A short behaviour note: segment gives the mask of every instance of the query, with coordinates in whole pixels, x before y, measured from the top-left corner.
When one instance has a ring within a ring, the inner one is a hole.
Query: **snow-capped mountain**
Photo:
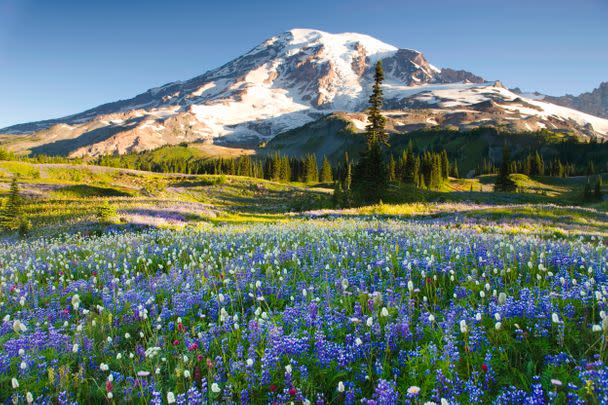
[[[285,131],[304,125],[328,113],[337,111],[356,112],[366,109],[375,61],[382,60],[385,72],[384,89],[387,109],[401,111],[414,109],[427,116],[425,120],[427,126],[459,123],[456,117],[467,116],[470,124],[488,125],[493,123],[530,131],[544,128],[576,132],[585,136],[608,137],[608,121],[567,108],[527,98],[509,91],[497,82],[488,82],[469,72],[447,68],[439,69],[428,62],[422,53],[409,49],[399,49],[366,35],[352,33],[332,34],[316,30],[294,29],[270,38],[250,51],[223,66],[187,81],[174,82],[147,91],[131,99],[105,104],[78,114],[58,119],[17,125],[3,129],[0,133],[23,134],[13,145],[14,149],[79,156],[149,150],[165,144],[206,140],[219,142],[250,143],[269,139]]]

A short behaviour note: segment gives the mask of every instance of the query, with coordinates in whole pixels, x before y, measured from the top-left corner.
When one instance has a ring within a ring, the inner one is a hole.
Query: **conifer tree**
[[[444,179],[448,179],[450,172],[450,166],[447,151],[444,149],[441,153],[441,164],[442,178]]]
[[[345,172],[343,185],[342,187],[345,192],[349,192],[351,191],[352,179],[352,162],[350,161],[348,153],[346,151],[345,156],[345,162],[344,160],[345,168]]]
[[[310,154],[305,157],[304,168],[304,182],[311,183],[318,182],[319,179],[317,162],[316,158],[314,154]]]
[[[0,224],[4,230],[14,230],[18,228],[19,224],[23,219],[23,200],[20,194],[19,187],[16,176],[14,176],[12,180],[9,192],[9,195],[0,215]]]
[[[451,166],[451,173],[452,177],[457,178],[459,178],[459,171],[457,163],[455,160]]]
[[[409,154],[409,156],[406,162],[404,172],[405,170],[404,182],[410,184],[418,184],[419,173],[420,165],[420,157]]]
[[[389,159],[388,168],[388,180],[390,181],[394,181],[396,178],[396,163],[392,155],[391,155]]]
[[[495,191],[512,192],[516,190],[516,185],[514,181],[510,178],[510,166],[511,168],[510,159],[510,153],[508,145],[503,146],[503,153],[501,166],[495,182]]]
[[[387,166],[384,160],[384,154],[383,147],[388,145],[388,137],[385,130],[385,118],[381,112],[383,101],[382,89],[381,87],[384,76],[381,62],[378,60],[375,70],[375,79],[371,95],[369,101],[367,133],[367,150],[362,155],[355,169],[354,181],[353,186],[360,201],[366,203],[376,203],[380,201],[385,193],[388,182],[388,173]]]
[[[326,156],[325,155],[322,164],[320,179],[322,183],[329,183],[333,182],[333,175],[331,166]]]
[[[372,144],[377,142],[381,144],[387,145],[388,139],[385,129],[386,118],[382,115],[381,110],[383,103],[382,81],[384,80],[384,74],[381,61],[377,61],[375,68],[375,80],[369,100],[368,119],[368,123],[366,127],[368,143],[368,149],[371,149]]]
[[[418,189],[419,188],[427,188],[427,184],[425,180],[424,174],[420,172],[417,184]]]

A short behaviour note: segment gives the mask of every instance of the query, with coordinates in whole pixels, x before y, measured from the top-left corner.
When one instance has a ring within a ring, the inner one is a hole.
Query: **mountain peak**
[[[330,112],[360,112],[365,110],[373,79],[375,61],[382,60],[384,68],[385,107],[397,110],[421,110],[416,117],[403,120],[404,130],[408,129],[406,122],[423,117],[423,121],[410,127],[415,129],[419,125],[485,125],[492,121],[502,125],[515,123],[519,116],[524,129],[531,131],[544,128],[583,131],[591,136],[595,132],[604,135],[608,133],[608,121],[600,120],[564,109],[558,109],[524,100],[496,83],[486,83],[483,78],[466,71],[435,68],[420,51],[390,45],[368,35],[348,32],[335,34],[313,29],[295,28],[269,38],[248,52],[218,68],[188,80],[172,82],[149,90],[130,99],[106,104],[78,114],[53,120],[18,125],[4,129],[6,133],[35,133],[27,145],[33,153],[60,153],[78,156],[144,151],[168,144],[208,140],[246,144],[255,144],[289,130],[309,123]],[[431,117],[432,111],[439,111],[441,116]],[[587,129],[586,123],[592,123],[594,129]]]
[[[357,43],[362,45],[367,51],[368,55],[375,55],[379,53],[388,53],[398,51],[397,47],[383,42],[371,36],[363,34],[351,32],[339,33],[330,33],[315,29],[294,28],[283,34],[291,36],[290,43],[295,46],[301,45],[320,44],[333,47],[344,46],[355,46]]]

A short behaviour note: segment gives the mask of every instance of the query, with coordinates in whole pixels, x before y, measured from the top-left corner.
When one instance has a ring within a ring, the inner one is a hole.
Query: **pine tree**
[[[377,61],[375,69],[375,79],[371,96],[370,94],[369,102],[370,106],[368,110],[368,123],[366,127],[368,140],[368,149],[370,149],[372,144],[377,142],[381,144],[387,144],[388,138],[385,129],[386,118],[382,115],[381,110],[383,102],[383,95],[381,86],[384,79],[384,75],[381,61]]]
[[[451,173],[452,177],[457,178],[459,178],[459,171],[458,166],[456,161],[455,160],[451,166]]]
[[[441,164],[442,178],[444,179],[448,179],[450,171],[450,166],[447,151],[444,149],[441,153]]]
[[[383,100],[382,89],[381,87],[384,76],[380,60],[376,65],[375,74],[375,79],[371,95],[369,100],[370,106],[368,110],[367,141],[367,150],[362,155],[354,171],[353,183],[353,187],[360,201],[367,203],[377,203],[384,197],[388,183],[388,173],[387,166],[384,160],[383,146],[388,146],[388,137],[385,130],[385,119],[381,112]]]
[[[517,187],[515,183],[510,177],[510,166],[511,168],[510,159],[510,153],[509,149],[506,144],[503,148],[503,153],[501,166],[495,182],[495,191],[510,192],[515,191]]]
[[[281,158],[278,152],[276,152],[273,157],[271,161],[271,180],[276,181],[280,181],[281,179],[281,168],[282,164],[281,162]]]
[[[531,175],[543,176],[544,174],[544,163],[541,156],[540,155],[537,151],[532,159],[532,166]]]
[[[5,230],[14,230],[18,228],[20,223],[23,219],[23,200],[20,193],[16,175],[12,180],[8,197],[0,216],[0,225]]]
[[[427,184],[425,180],[424,174],[422,173],[420,173],[418,178],[417,187],[420,188],[427,188]]]
[[[344,191],[346,192],[350,192],[351,191],[352,179],[352,162],[350,161],[348,153],[345,153],[345,172],[343,186],[342,186]]]
[[[285,158],[284,156],[280,161],[280,180],[284,182],[289,182],[291,179],[291,167],[289,159],[286,155]]]
[[[333,178],[332,169],[330,164],[329,161],[325,155],[322,164],[320,179],[322,183],[331,183],[333,182]]]
[[[405,171],[404,179],[403,179],[405,183],[410,184],[416,184],[418,183],[420,164],[420,159],[418,156],[414,156],[410,154],[406,162],[404,171]]]
[[[341,198],[339,203],[341,207],[346,208],[353,206],[353,199],[351,187],[352,183],[352,179],[353,165],[349,158],[347,151],[344,157],[344,175],[342,183],[340,187],[341,191],[340,196]]]
[[[396,162],[393,157],[392,154],[389,159],[388,168],[388,180],[390,181],[394,181],[396,178]]]
[[[311,183],[318,182],[319,179],[318,174],[318,168],[317,164],[316,155],[310,154],[305,157],[304,170],[304,182]]]

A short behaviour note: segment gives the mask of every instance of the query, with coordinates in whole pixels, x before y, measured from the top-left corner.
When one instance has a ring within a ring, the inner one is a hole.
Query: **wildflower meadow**
[[[507,232],[498,227],[456,226],[440,219],[400,221],[361,219],[309,219],[277,224],[229,225],[204,229],[125,231],[95,235],[74,234],[1,244],[0,394],[4,402],[53,404],[92,403],[191,404],[219,403],[324,404],[605,403],[608,399],[607,337],[608,251],[606,240],[595,236]]]

